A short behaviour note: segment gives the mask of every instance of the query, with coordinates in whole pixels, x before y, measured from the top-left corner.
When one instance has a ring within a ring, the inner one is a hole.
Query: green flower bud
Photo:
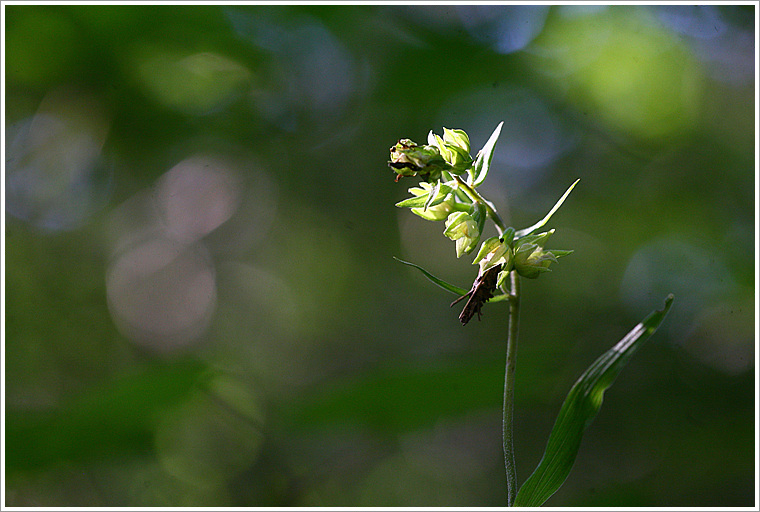
[[[479,251],[472,264],[479,264],[481,273],[498,264],[503,264],[502,271],[507,272],[512,269],[513,261],[512,249],[508,245],[498,237],[492,237],[483,242]]]
[[[454,174],[460,174],[464,172],[472,166],[473,160],[469,153],[470,146],[468,137],[464,131],[460,130],[450,130],[444,127],[444,137],[442,138],[431,131],[428,136],[428,145],[435,146],[439,149],[441,155],[450,167],[446,170]]]
[[[515,234],[515,229],[512,227],[508,227],[503,233],[501,237],[501,239],[503,242],[511,247],[513,244],[513,242]]]
[[[533,279],[538,277],[541,273],[551,271],[549,267],[552,263],[556,263],[558,258],[572,253],[572,251],[558,250],[544,250],[543,247],[549,236],[554,233],[554,229],[549,231],[535,235],[530,235],[522,238],[517,242],[517,246],[514,252],[514,267],[521,276]]]
[[[455,174],[461,174],[471,167],[473,162],[472,158],[468,152],[456,146],[445,144],[443,148],[441,148],[441,154],[446,162],[450,164],[452,168],[450,171]]]
[[[397,203],[396,206],[401,207],[410,207],[412,212],[426,220],[437,221],[445,220],[455,208],[455,200],[450,194],[452,187],[441,183],[438,188],[439,192],[433,200],[430,200],[430,195],[433,191],[434,186],[426,182],[420,182],[419,187],[413,187],[408,189],[415,197]],[[426,208],[423,205],[429,201],[431,205]]]
[[[421,208],[412,208],[411,211],[424,219],[432,221],[441,221],[447,219],[453,210],[450,201],[445,201],[434,206],[428,207],[427,209]]]
[[[520,275],[529,278],[537,278],[543,272],[550,271],[549,266],[552,263],[557,261],[556,257],[549,251],[545,251],[539,246],[535,244],[525,243],[516,248],[514,258],[514,267]]]
[[[461,257],[462,254],[471,252],[475,247],[480,238],[480,230],[477,222],[471,215],[465,212],[455,212],[448,216],[446,223],[446,228],[443,234],[452,240],[456,241],[456,248],[457,258]]]
[[[518,239],[516,242],[517,245],[528,244],[534,244],[540,247],[544,247],[547,240],[555,231],[554,229],[549,230],[549,231],[541,233],[528,235]]]
[[[389,165],[397,174],[396,181],[403,177],[418,175],[426,181],[436,181],[440,179],[442,170],[446,170],[450,167],[441,155],[439,148],[433,145],[420,146],[408,139],[401,139],[396,145],[390,148],[390,158]]]
[[[485,222],[488,216],[487,211],[485,205],[478,203],[472,203],[470,207],[469,212],[473,219],[476,223],[478,228],[478,232],[482,233],[485,226]]]
[[[468,135],[464,131],[460,129],[456,129],[452,130],[444,127],[443,129],[444,131],[443,140],[447,143],[458,147],[462,149],[465,153],[470,154],[470,141]]]
[[[510,267],[510,270],[504,271],[505,270],[500,271],[497,277],[497,280],[496,287],[499,288],[502,286],[512,269]]]

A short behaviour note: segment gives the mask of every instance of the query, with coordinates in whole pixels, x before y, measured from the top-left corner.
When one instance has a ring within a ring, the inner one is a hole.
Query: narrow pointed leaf
[[[571,250],[565,250],[551,249],[550,252],[557,258],[563,257],[571,254],[575,251]]]
[[[611,386],[617,376],[634,354],[656,330],[669,310],[673,301],[671,293],[665,300],[665,306],[662,310],[653,312],[637,325],[618,343],[595,361],[581,376],[572,388],[562,406],[555,424],[551,432],[544,455],[537,468],[519,490],[514,503],[515,507],[533,507],[542,505],[565,481],[574,463],[581,441],[583,433],[594,419],[602,404],[604,391]]]
[[[482,149],[478,153],[470,173],[472,186],[476,187],[484,181],[488,173],[491,163],[495,146],[504,122],[500,122]]]
[[[515,235],[515,239],[519,239],[536,231],[548,223],[553,214],[558,210],[580,179],[577,179],[567,190],[545,217],[537,223],[527,228],[517,231]]]
[[[416,264],[399,259],[394,256],[393,258],[404,264],[418,269],[432,282],[440,287],[457,295],[461,296],[467,294],[469,291],[446,282],[434,276],[424,269]],[[500,302],[508,299],[510,297],[506,294],[498,294],[488,300],[487,302]]]
[[[446,290],[460,296],[467,294],[468,290],[461,288],[446,282],[434,276],[427,271],[423,268],[413,263],[402,260],[394,256],[393,258],[401,263],[418,269],[432,282],[445,290]]]

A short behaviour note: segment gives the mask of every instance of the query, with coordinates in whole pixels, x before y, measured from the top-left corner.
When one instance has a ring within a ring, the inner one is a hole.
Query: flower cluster
[[[544,245],[547,239],[554,233],[554,229],[542,233],[527,235],[517,240],[514,239],[515,232],[513,228],[508,228],[501,237],[493,237],[484,241],[473,263],[480,265],[480,274],[497,264],[502,266],[496,286],[501,286],[507,274],[513,269],[521,276],[532,279],[536,278],[542,273],[551,271],[549,267],[551,263],[556,263],[558,258],[571,254],[570,250],[544,250]]]
[[[550,271],[550,265],[573,251],[555,250],[545,250],[544,245],[554,230],[536,233],[548,220],[568,194],[569,190],[543,221],[527,229],[516,231],[503,225],[492,204],[483,198],[475,189],[482,183],[489,169],[495,144],[501,129],[501,123],[474,160],[470,154],[470,139],[463,130],[443,128],[443,137],[430,132],[428,136],[428,144],[421,146],[408,139],[402,139],[391,148],[389,165],[396,174],[396,182],[403,177],[417,176],[422,179],[418,186],[408,189],[413,196],[395,205],[409,208],[417,215],[429,221],[445,221],[444,235],[455,242],[457,258],[474,251],[480,241],[486,219],[491,218],[495,223],[500,235],[483,241],[473,263],[480,266],[480,276],[495,265],[501,265],[497,286],[501,285],[508,273],[514,269],[519,275],[529,278],[536,278],[542,273]]]
[[[444,128],[443,138],[430,132],[427,145],[421,146],[408,139],[402,139],[390,149],[391,155],[389,165],[397,173],[396,180],[409,176],[418,176],[429,182],[439,181],[444,171],[454,175],[460,175],[472,165],[469,137],[463,130],[451,130]]]

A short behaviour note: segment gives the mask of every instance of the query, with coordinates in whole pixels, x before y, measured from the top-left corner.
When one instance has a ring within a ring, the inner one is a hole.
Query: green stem
[[[489,216],[493,221],[497,229],[499,236],[501,236],[506,228],[506,226],[492,204],[482,196],[473,188],[458,176],[455,175],[454,178],[457,182],[459,186],[468,196],[473,201],[484,205]]]
[[[513,270],[510,274],[509,315],[506,358],[503,412],[503,446],[507,483],[507,504],[511,507],[514,502],[517,491],[513,436],[514,432],[513,425],[514,397],[516,353],[517,346],[520,302],[520,283],[518,273]]]

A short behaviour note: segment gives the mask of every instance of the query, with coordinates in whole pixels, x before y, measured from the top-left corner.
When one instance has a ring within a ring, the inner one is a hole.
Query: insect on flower
[[[450,308],[468,296],[469,298],[459,317],[462,325],[466,325],[473,316],[477,313],[479,321],[481,316],[481,308],[487,301],[493,297],[497,282],[498,275],[503,265],[495,265],[479,275],[475,280],[471,289],[468,293],[460,297],[451,303]]]

